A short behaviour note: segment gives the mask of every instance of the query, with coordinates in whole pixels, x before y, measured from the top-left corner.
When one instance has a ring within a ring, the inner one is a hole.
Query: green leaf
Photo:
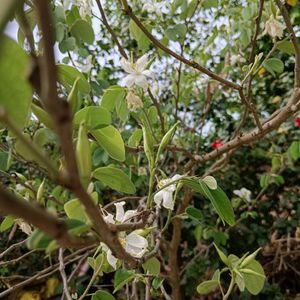
[[[282,73],[284,70],[284,66],[283,62],[279,59],[275,58],[271,58],[267,60],[266,60],[263,65],[274,77],[275,73]]]
[[[206,177],[201,180],[209,187],[207,188],[211,188],[209,189],[213,190],[217,189],[217,183],[216,179],[212,176],[206,176]]]
[[[96,169],[93,173],[93,177],[101,181],[105,184],[109,186],[111,188],[117,191],[129,194],[133,194],[137,191],[136,190],[134,185],[127,174],[125,174],[122,170],[112,167],[103,167]]]
[[[129,24],[129,28],[130,34],[133,39],[137,41],[138,45],[138,47],[140,50],[144,50],[149,46],[150,42],[150,41],[140,28],[137,26],[133,20],[130,20]],[[150,33],[152,29],[150,25],[146,24],[144,24],[144,25]]]
[[[133,279],[134,279],[136,275],[134,271],[127,270],[123,269],[119,269],[121,270],[116,271],[114,278],[114,289],[113,293],[114,293],[121,289],[125,284],[129,282]]]
[[[20,1],[14,0],[3,0],[1,1],[0,18],[0,34],[1,34],[6,24],[9,20],[13,14],[15,8],[19,2]],[[1,41],[1,36],[0,39]]]
[[[197,292],[200,294],[207,294],[213,291],[217,288],[219,284],[217,280],[209,280],[204,282],[203,282],[198,285],[197,288]]]
[[[235,282],[238,286],[239,289],[242,293],[245,289],[245,280],[243,276],[240,272],[237,271],[236,273]]]
[[[26,78],[29,66],[29,59],[27,55],[19,45],[15,41],[5,36],[1,36],[0,59],[0,107],[4,108],[8,116],[20,127],[24,127],[26,121],[29,116],[31,100],[32,100],[32,90]]]
[[[148,260],[141,266],[143,267],[145,274],[147,271],[150,275],[157,276],[160,274],[160,267],[161,269],[160,261],[155,257],[153,257]]]
[[[254,260],[247,264],[246,268],[254,272],[253,274],[246,273],[241,270],[240,271],[244,279],[246,288],[251,294],[256,295],[260,293],[260,292],[263,288],[265,281],[265,274],[263,269],[261,265],[258,261]],[[259,275],[255,275],[256,272]]]
[[[202,5],[204,7],[202,8],[208,9],[206,8],[211,8],[215,7],[216,9],[218,6],[218,0],[205,0]]]
[[[227,196],[221,188],[219,187],[215,190],[210,190],[203,182],[192,179],[183,178],[182,183],[190,187],[195,191],[198,192],[210,200],[217,212],[221,219],[228,223],[230,226],[234,225],[235,220],[234,216],[234,212],[230,201]]]
[[[78,199],[72,199],[64,204],[64,209],[69,219],[73,219],[82,221],[82,222],[86,223],[87,219],[87,218],[84,207]]]
[[[4,171],[8,171],[7,170],[9,166],[8,165],[9,154],[10,153],[6,152],[0,150],[0,170]]]
[[[86,232],[90,232],[91,228],[90,225],[87,224],[79,220],[73,219],[67,219],[65,222],[67,226],[69,233],[73,235],[79,235]]]
[[[108,292],[104,290],[99,290],[95,292],[92,296],[92,300],[115,300],[115,297]]]
[[[57,70],[60,83],[66,88],[68,92],[70,92],[76,79],[79,77],[80,79],[78,82],[78,89],[81,93],[86,94],[90,92],[90,86],[88,82],[82,73],[81,73],[75,68],[71,66],[62,64],[58,64],[60,65],[57,65]]]
[[[175,41],[180,41],[184,39],[187,31],[187,27],[183,24],[177,24],[177,25],[170,27],[165,31],[166,35],[170,40]]]
[[[27,246],[29,249],[46,248],[50,244],[52,240],[44,233],[41,230],[37,229],[30,235],[30,236],[27,242]]]
[[[78,83],[80,80],[79,76],[75,81],[69,94],[67,98],[68,104],[69,102],[70,109],[72,113],[72,114],[76,113],[79,108],[81,103],[78,91]]]
[[[288,155],[289,158],[293,161],[297,161],[300,157],[300,141],[293,141],[291,145],[289,147],[287,151]]]
[[[156,161],[157,163],[160,157],[160,154],[163,152],[170,142],[175,132],[176,128],[180,122],[176,122],[178,123],[174,124],[164,136],[159,146],[156,156]]]
[[[65,26],[62,22],[58,22],[55,26],[56,39],[59,43],[63,41],[65,34],[65,30],[66,30]]]
[[[93,129],[97,129],[97,128],[106,126],[110,124],[111,124],[111,116],[107,109],[106,109],[102,107],[94,106],[90,106],[84,108],[80,110],[74,115],[73,124],[79,126],[82,121],[84,121],[86,125],[88,131]]]
[[[44,109],[39,106],[34,104],[35,103],[31,103],[31,109],[34,114],[38,119],[41,123],[42,123],[47,127],[51,129],[55,128],[54,127],[53,122],[49,115]]]
[[[264,188],[268,186],[270,177],[269,174],[263,174],[262,176],[261,174],[260,181],[260,185],[263,189]]]
[[[156,290],[160,287],[164,280],[164,279],[159,277],[155,277],[152,282],[152,287]]]
[[[71,33],[76,39],[79,44],[81,43],[81,41],[88,44],[92,44],[94,41],[95,37],[94,32],[92,26],[86,21],[81,19],[76,21],[75,21],[70,30]]]
[[[63,40],[63,41],[59,43],[59,49],[62,53],[66,53],[66,52],[74,50],[76,47],[76,39],[73,37],[69,37]]]
[[[116,103],[117,101],[124,100],[126,92],[125,93],[125,88],[121,87],[116,85],[117,86],[111,86],[107,89],[105,91],[102,97],[100,105],[110,111],[112,111],[115,109]]]
[[[133,133],[128,140],[128,146],[133,147],[137,147],[139,144],[142,138],[143,134],[142,130],[138,128],[133,132]]]
[[[37,145],[41,147],[45,146],[45,145],[50,143],[55,144],[57,141],[57,137],[54,132],[49,129],[45,127],[41,128],[39,128],[34,134],[33,138],[33,142]]]
[[[0,228],[0,232],[3,232],[10,228],[11,228],[11,227],[14,223],[15,218],[11,216],[6,216],[1,223]]]
[[[203,220],[203,216],[202,212],[198,209],[193,207],[187,207],[185,211],[186,213],[189,217],[198,221],[201,220]]]
[[[277,49],[278,49],[282,52],[286,53],[290,55],[294,55],[295,54],[295,50],[291,41],[282,41],[277,43]]]
[[[109,156],[118,161],[124,161],[125,159],[125,148],[123,140],[121,136],[121,135],[117,129],[110,125],[104,128],[95,130],[91,132],[94,137],[99,145],[107,152]]]
[[[219,256],[224,264],[228,266],[230,266],[230,261],[226,255],[221,251],[221,248],[220,250],[214,242],[214,247],[215,247],[217,251]]]

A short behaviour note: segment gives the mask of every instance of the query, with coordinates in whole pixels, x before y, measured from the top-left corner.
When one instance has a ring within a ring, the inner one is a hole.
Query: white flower
[[[127,105],[129,110],[131,111],[135,111],[143,107],[143,103],[141,99],[131,91],[129,91],[126,97]]]
[[[245,188],[243,188],[239,190],[235,190],[232,192],[240,198],[248,202],[252,201],[251,200],[251,191]]]
[[[119,239],[126,252],[133,256],[137,258],[141,258],[147,250],[148,244],[147,239],[139,235],[135,232],[131,232],[130,234],[126,235],[126,233],[120,233]],[[112,214],[108,213],[104,218],[106,222],[114,224],[119,223],[125,223],[129,221],[133,217],[137,214],[137,210],[127,210],[125,213],[124,206],[126,201],[122,201],[114,204],[116,208],[116,213],[115,218]],[[105,243],[101,243],[102,250],[106,252],[107,261],[115,270],[118,259],[113,255],[111,251]]]
[[[131,87],[135,84],[140,87],[144,89],[142,90],[147,90],[148,86],[147,77],[153,77],[153,73],[149,70],[145,70],[146,67],[148,63],[148,59],[147,54],[145,54],[134,63],[133,61],[129,61],[124,58],[120,59],[120,63],[125,72],[129,73],[130,74],[126,76],[123,81],[125,85],[126,86],[130,88]]]
[[[82,19],[86,19],[87,16],[91,16],[92,12],[91,8],[92,4],[92,1],[90,0],[78,0],[79,12],[80,15]]]
[[[116,208],[116,218],[115,216],[116,221],[121,222],[119,223],[124,223],[128,221],[137,214],[137,210],[127,210],[125,213],[124,209],[125,201],[123,201],[114,204]]]
[[[149,13],[154,13],[158,15],[160,17],[162,17],[162,7],[164,4],[164,2],[158,2],[160,3],[154,2],[148,2],[144,4],[142,9],[143,11],[147,11]]]
[[[146,251],[148,246],[148,242],[147,239],[141,236],[134,232],[132,232],[125,237],[125,251],[133,256],[137,258],[141,258],[144,254]]]
[[[264,32],[269,34],[272,38],[276,38],[276,37],[280,38],[282,37],[284,28],[285,28],[284,25],[275,19],[273,13],[267,21],[265,25],[265,30]]]
[[[161,207],[161,205],[167,209],[173,210],[174,206],[173,195],[173,193],[176,189],[176,183],[167,186],[158,192],[154,195],[154,202],[158,205],[156,206]],[[172,178],[161,180],[158,185],[161,188],[166,185],[175,180],[179,180],[182,176],[177,174],[172,177]]]

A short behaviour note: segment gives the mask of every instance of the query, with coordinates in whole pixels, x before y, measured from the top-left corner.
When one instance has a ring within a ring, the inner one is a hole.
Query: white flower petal
[[[141,72],[143,76],[144,75],[147,77],[149,77],[153,79],[154,81],[154,75],[152,71],[148,70],[145,70]]]
[[[167,209],[173,210],[174,206],[173,196],[172,192],[167,191],[163,191],[163,203],[162,205]]]
[[[139,73],[140,72],[144,71],[147,65],[148,61],[148,56],[149,55],[145,54],[143,56],[139,58],[136,62],[136,69]]]
[[[163,193],[164,193],[162,189],[161,191],[157,192],[154,196],[154,201],[158,207],[161,207],[161,205],[163,198]]]
[[[125,239],[126,242],[125,247],[125,251],[132,255],[133,256],[138,258],[142,257],[145,252],[146,252],[148,245],[148,240],[143,237],[133,232],[132,231]]]
[[[116,269],[116,265],[118,260],[112,253],[111,250],[108,250],[106,254],[107,262],[115,269]]]
[[[126,211],[121,222],[123,223],[129,220],[133,217],[137,215],[137,210],[130,210]]]
[[[115,222],[114,218],[112,214],[108,213],[107,216],[104,217],[104,219],[106,223],[110,223],[114,224]]]
[[[123,84],[129,88],[132,87],[136,80],[136,77],[140,75],[133,74],[129,74],[131,75],[127,75],[123,80]]]
[[[119,202],[114,204],[116,208],[116,220],[120,222],[122,222],[122,221],[124,217],[124,209],[125,201],[121,201],[123,202]]]
[[[132,63],[125,59],[126,58],[121,58],[120,63],[125,72],[130,73],[130,74],[135,73],[135,71],[132,66]]]
[[[146,91],[148,87],[148,84],[147,79],[145,75],[139,74],[141,75],[136,75],[135,80],[135,84],[143,88],[144,91]]]

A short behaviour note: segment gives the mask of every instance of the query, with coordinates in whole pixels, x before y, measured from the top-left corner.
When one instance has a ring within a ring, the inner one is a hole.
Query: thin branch
[[[16,258],[9,261],[6,261],[0,262],[0,267],[6,265],[10,264],[14,264],[20,261],[26,257],[39,250],[42,250],[40,249],[32,249],[34,250],[29,250],[31,251],[27,252],[19,257]]]
[[[241,134],[233,139],[229,141],[222,146],[202,156],[196,155],[194,156],[195,162],[190,161],[186,164],[185,169],[190,170],[196,162],[203,163],[201,162],[209,161],[233,149],[235,150],[246,144],[257,141],[270,132],[278,127],[290,117],[296,113],[300,108],[300,88],[295,88],[289,101],[286,106],[278,110],[278,112],[273,118],[266,122],[262,122],[262,129],[261,131],[257,128],[245,134]]]
[[[251,40],[252,47],[251,49],[251,53],[249,58],[249,62],[252,63],[255,57],[256,46],[257,44],[257,40],[260,30],[260,24],[263,10],[264,4],[264,0],[260,0],[259,3],[258,14],[256,18],[255,19],[256,29],[255,27],[255,32]]]
[[[225,79],[213,72],[200,65],[196,62],[192,60],[189,60],[180,55],[173,51],[169,48],[165,46],[157,39],[151,34],[143,24],[136,16],[132,11],[132,10],[129,6],[127,0],[122,0],[124,12],[130,17],[154,45],[173,57],[187,65],[203,73],[208,75],[210,77],[223,84],[236,90],[240,90],[241,86]]]
[[[28,238],[20,242],[13,244],[6,249],[6,250],[1,253],[0,254],[0,259],[4,258],[3,257],[14,249],[26,243],[28,239]]]
[[[300,88],[300,46],[298,42],[298,38],[297,38],[294,30],[289,17],[288,12],[284,5],[286,3],[279,0],[275,0],[276,3],[282,15],[288,31],[290,36],[291,41],[295,50],[295,76],[294,87],[296,88]]]
[[[100,0],[96,0],[97,5],[99,9],[102,19],[102,21],[104,25],[107,29],[111,35],[113,40],[116,44],[121,55],[126,59],[128,59],[128,57],[124,49],[124,48],[119,41],[117,37],[117,36],[112,28],[108,22],[106,17],[105,12],[101,4],[101,2]]]
[[[27,279],[15,285],[10,287],[4,291],[0,293],[0,298],[2,298],[19,289],[30,284],[31,283],[37,280],[40,280],[58,271],[59,267],[59,263],[58,263],[51,266],[50,266]],[[69,264],[80,259],[82,257],[77,255],[85,251],[91,252],[94,251],[95,247],[94,246],[90,246],[85,248],[84,248],[77,251],[71,254],[67,257],[65,259],[65,265]]]
[[[72,300],[72,298],[70,294],[67,280],[65,271],[65,267],[63,253],[63,248],[59,248],[59,269],[62,279],[63,283],[63,287],[64,293],[67,299],[68,300]]]

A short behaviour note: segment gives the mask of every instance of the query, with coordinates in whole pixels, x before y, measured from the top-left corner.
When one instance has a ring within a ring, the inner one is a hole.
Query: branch
[[[107,29],[111,35],[113,40],[116,44],[121,55],[126,59],[128,59],[128,57],[125,51],[123,46],[120,43],[117,37],[117,36],[110,25],[109,24],[106,17],[105,13],[100,0],[96,0],[96,2],[98,6],[102,19],[102,21],[104,25]]]
[[[2,298],[15,291],[27,285],[36,280],[39,280],[45,277],[47,277],[51,274],[55,272],[59,269],[59,263],[57,263],[57,264],[50,266],[27,279],[15,285],[10,287],[4,291],[0,293],[0,298]],[[69,264],[81,258],[81,256],[78,257],[77,255],[82,252],[85,251],[91,252],[94,251],[94,246],[92,246],[93,250],[90,250],[91,247],[84,248],[77,251],[69,255],[65,260],[65,265]]]
[[[296,88],[300,88],[300,46],[289,17],[287,10],[284,5],[284,3],[279,0],[275,0],[276,3],[282,15],[288,31],[290,36],[291,41],[295,50],[295,74],[294,87]]]
[[[63,248],[59,248],[59,269],[62,279],[63,283],[63,287],[64,293],[67,299],[68,300],[72,300],[72,298],[69,291],[68,284],[65,271],[65,267],[63,253]]]
[[[142,31],[154,45],[173,57],[187,65],[203,73],[225,85],[232,88],[236,90],[240,90],[241,86],[225,79],[213,72],[200,65],[196,62],[192,60],[189,60],[180,55],[173,51],[169,48],[165,46],[151,34],[143,24],[135,15],[132,11],[132,10],[129,6],[127,0],[122,0],[124,8],[123,9],[125,13],[126,14],[131,18]]]
[[[132,267],[137,266],[137,259],[128,254],[122,246],[116,233],[111,232],[99,208],[94,203],[91,198],[82,185],[80,180],[72,138],[72,115],[68,107],[68,103],[59,98],[57,92],[57,78],[53,47],[54,45],[54,36],[51,24],[52,23],[48,1],[43,1],[35,0],[40,28],[43,34],[43,55],[40,59],[41,75],[41,82],[43,83],[41,90],[42,100],[46,109],[54,121],[57,134],[58,134],[62,150],[66,163],[67,174],[63,176],[60,181],[66,187],[70,188],[79,199],[84,206],[87,213],[91,219],[97,232],[98,232],[103,242],[111,249],[114,256],[127,262]]]
[[[66,224],[61,220],[58,219],[41,207],[24,200],[10,193],[0,185],[0,209],[1,213],[7,215],[12,215],[24,219],[28,223],[29,223],[45,232],[48,236],[56,240],[61,246],[68,247],[82,248],[95,243],[97,241],[93,238],[79,238],[69,235]]]
[[[277,128],[290,117],[296,113],[300,108],[300,88],[295,88],[291,97],[289,101],[286,106],[280,109],[271,116],[275,116],[269,120],[262,123],[262,129],[261,131],[257,128],[245,134],[241,134],[233,139],[226,143],[222,146],[202,156],[196,155],[194,157],[195,161],[200,163],[211,160],[219,156],[224,153],[226,153],[233,149],[235,150],[239,148],[245,144],[250,144],[248,143],[254,142],[260,139],[268,133]],[[193,166],[194,162],[190,161],[185,166],[186,170],[190,170]]]

